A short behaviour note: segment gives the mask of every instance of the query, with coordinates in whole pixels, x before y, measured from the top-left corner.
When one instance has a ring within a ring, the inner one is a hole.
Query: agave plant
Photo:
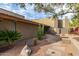
[[[22,37],[21,33],[17,32],[17,31],[5,30],[1,30],[0,33],[0,41],[2,41],[6,42],[10,45],[14,44],[15,41],[22,38]]]

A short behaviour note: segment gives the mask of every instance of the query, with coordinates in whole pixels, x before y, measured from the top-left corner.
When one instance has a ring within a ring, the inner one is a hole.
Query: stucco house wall
[[[31,38],[31,37],[35,37],[36,36],[37,26],[36,25],[28,24],[29,23],[16,22],[16,29],[19,33],[20,31],[22,35],[23,35],[24,39]],[[8,20],[0,20],[0,30],[8,29],[9,30],[15,30],[15,22]]]
[[[37,26],[36,25],[26,24],[28,23],[24,24],[26,23],[17,22],[16,25],[16,29],[18,32],[22,32],[21,33],[24,37],[24,38],[28,39],[26,38],[31,38],[36,36]]]
[[[6,30],[4,29],[13,30],[15,29],[14,24],[14,22],[6,20],[0,19],[0,30]]]
[[[21,33],[24,37],[24,39],[28,39],[29,38],[37,36],[36,35],[37,27],[39,24],[40,23],[33,22],[28,20],[23,17],[25,16],[20,15],[10,11],[5,10],[0,8],[0,30],[8,29],[9,30],[14,30],[15,32],[15,30],[19,32],[21,32]]]

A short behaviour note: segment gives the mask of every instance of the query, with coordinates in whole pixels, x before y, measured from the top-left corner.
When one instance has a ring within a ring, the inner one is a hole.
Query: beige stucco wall
[[[14,23],[13,21],[3,20],[1,18],[0,23],[0,30],[8,29],[9,30],[15,30]]]
[[[20,22],[16,22],[16,29],[18,32],[22,32],[21,33],[24,37],[24,38],[28,39],[26,38],[30,38],[36,36],[36,30],[37,26],[36,25],[24,23]],[[12,21],[5,20],[1,20],[0,25],[0,30],[6,29],[11,30],[15,30],[15,23]]]
[[[30,38],[36,36],[36,27],[37,29],[36,25],[26,24],[18,22],[16,24],[16,30],[20,32],[21,32],[25,39],[26,38]]]

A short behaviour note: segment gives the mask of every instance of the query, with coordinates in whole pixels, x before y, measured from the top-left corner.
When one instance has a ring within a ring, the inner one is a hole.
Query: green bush
[[[37,31],[37,37],[39,40],[43,40],[42,39],[44,35],[44,26],[43,25],[39,25]]]
[[[21,33],[20,33],[16,31],[4,30],[0,30],[0,41],[2,41],[6,42],[10,45],[14,44],[15,41],[22,38],[22,37]]]

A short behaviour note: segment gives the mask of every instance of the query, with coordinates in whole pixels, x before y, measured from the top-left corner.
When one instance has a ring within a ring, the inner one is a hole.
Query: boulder
[[[31,50],[26,44],[25,46],[22,50],[20,54],[20,56],[29,56],[31,54]]]
[[[34,46],[34,40],[32,39],[28,39],[27,41],[26,39],[26,44],[31,47],[32,46]]]

